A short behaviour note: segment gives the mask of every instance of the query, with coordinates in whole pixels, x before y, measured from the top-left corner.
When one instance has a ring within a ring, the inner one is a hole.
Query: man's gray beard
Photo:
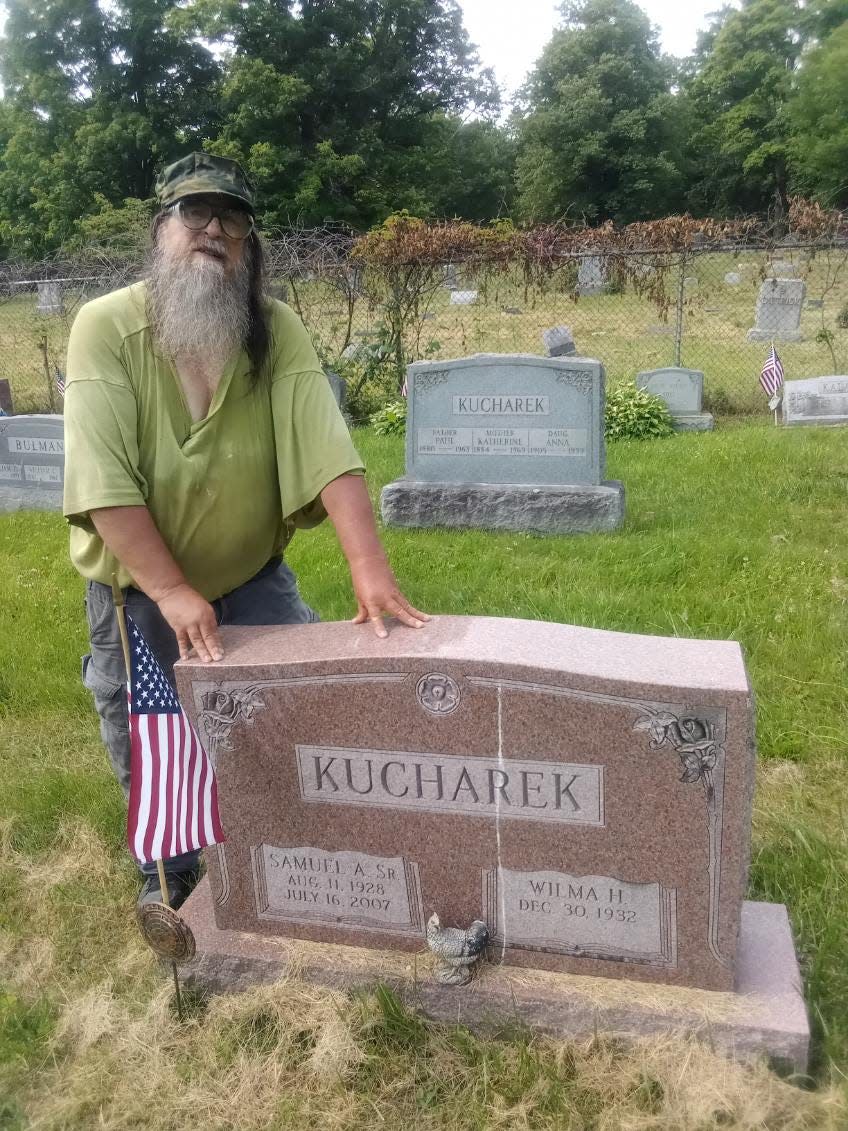
[[[148,308],[154,339],[167,355],[224,363],[236,347],[245,343],[249,326],[248,301],[250,286],[249,270],[244,256],[232,273],[226,273],[222,263],[191,254],[176,254],[159,246],[154,247],[147,284]],[[223,252],[222,242],[206,238],[198,246],[209,246]]]

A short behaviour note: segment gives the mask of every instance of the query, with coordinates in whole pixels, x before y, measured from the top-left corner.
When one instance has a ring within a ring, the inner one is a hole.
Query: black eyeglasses
[[[239,207],[226,205],[216,206],[202,200],[184,199],[177,202],[172,206],[177,212],[184,226],[193,231],[200,231],[205,229],[214,217],[218,219],[223,231],[228,237],[239,240],[247,239],[254,227],[254,219],[248,211]]]

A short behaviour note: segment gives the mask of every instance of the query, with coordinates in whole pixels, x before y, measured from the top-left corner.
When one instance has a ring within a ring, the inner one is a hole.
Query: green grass
[[[796,931],[815,1034],[814,1073],[819,1088],[848,1074],[848,803],[845,632],[848,595],[848,451],[845,430],[787,430],[742,422],[714,433],[611,446],[607,472],[627,485],[627,520],[618,534],[561,538],[475,532],[384,530],[388,551],[407,596],[429,612],[524,617],[651,634],[737,639],[743,646],[756,696],[760,764],[750,889],[752,897],[787,903]],[[85,641],[81,583],[68,564],[64,523],[55,515],[21,514],[0,517],[0,982],[0,1097],[0,1126],[23,1126],[24,1113],[38,1111],[50,1127],[96,1125],[96,1111],[110,1111],[104,1126],[143,1126],[117,1117],[110,1092],[132,1109],[130,1074],[154,1071],[134,1045],[122,1059],[96,1036],[149,1020],[167,986],[137,941],[132,916],[134,872],[123,851],[124,806],[99,743],[95,717],[77,675]],[[364,1005],[367,1025],[349,1003],[337,1006],[350,1025],[356,1012],[358,1065],[341,1090],[276,1098],[256,1126],[409,1126],[613,1128],[639,1116],[644,1127],[713,1127],[719,1123],[669,1123],[670,1086],[657,1067],[640,1076],[632,1061],[604,1045],[583,1053],[513,1034],[490,1042],[397,1017],[375,1002]],[[247,1065],[272,1058],[283,1078],[307,1054],[281,1031],[231,1029],[216,1005],[208,1017],[202,1008],[187,1031],[159,1026],[188,1079],[213,1080],[208,1040],[225,1041],[214,1055],[232,1057],[231,1037]],[[297,536],[289,555],[307,599],[329,620],[353,615],[348,574],[330,527]],[[402,440],[357,433],[375,500],[382,484],[402,473]],[[622,1123],[603,1123],[604,1103],[612,1103],[592,1074],[608,1063],[610,1072],[637,1072],[617,1095]],[[824,1120],[749,1123],[732,1107],[724,1127],[837,1127]],[[520,1116],[522,1097],[532,1096],[532,1115]],[[188,1114],[161,1125],[192,1126]]]

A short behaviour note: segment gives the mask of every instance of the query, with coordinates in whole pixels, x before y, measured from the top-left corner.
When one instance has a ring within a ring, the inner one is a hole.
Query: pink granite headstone
[[[483,918],[491,932],[490,960],[512,965],[731,990],[748,865],[754,766],[752,699],[740,649],[736,643],[648,637],[506,619],[441,616],[420,632],[395,626],[387,641],[377,641],[370,627],[338,623],[284,627],[224,629],[225,659],[213,666],[190,661],[176,665],[179,693],[216,763],[226,845],[207,854],[218,927],[385,949],[421,950],[427,918],[436,910],[443,924],[464,926]]]

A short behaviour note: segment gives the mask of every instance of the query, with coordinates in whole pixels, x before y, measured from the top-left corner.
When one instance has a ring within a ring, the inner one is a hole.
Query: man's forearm
[[[186,584],[186,579],[167,547],[146,506],[123,506],[91,510],[91,519],[101,539],[132,577],[135,586],[157,602],[178,586]]]
[[[386,561],[386,555],[379,538],[372,506],[364,477],[360,475],[345,474],[329,483],[321,493],[321,499],[336,531],[341,547],[352,569],[361,563],[370,560]]]

